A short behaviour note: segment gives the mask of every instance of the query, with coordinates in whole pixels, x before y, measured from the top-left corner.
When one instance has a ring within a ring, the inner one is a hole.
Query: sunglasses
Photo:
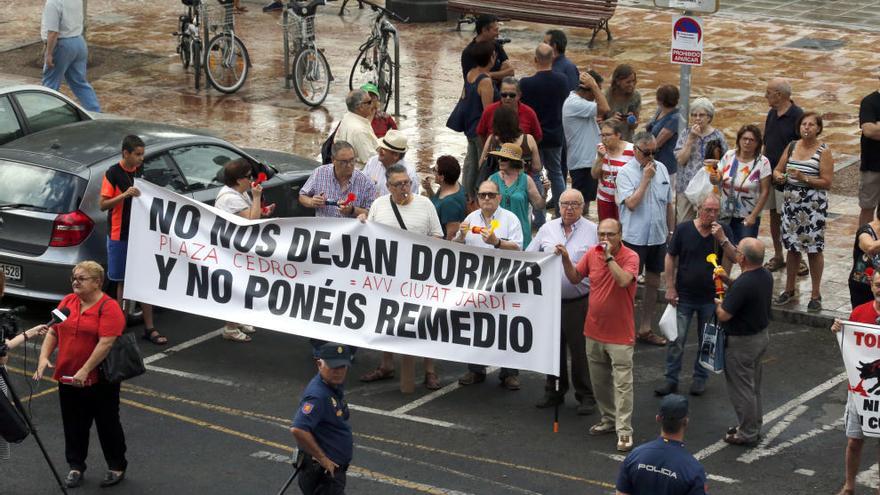
[[[644,150],[639,147],[636,146],[635,149],[636,149],[641,153],[646,156],[651,157],[652,155],[653,157],[656,152],[656,150],[647,150],[649,151]]]
[[[515,98],[517,97],[517,93],[510,93],[504,92],[506,93],[500,93],[500,97],[505,98]]]
[[[481,199],[494,199],[498,194],[494,192],[478,192],[477,196]]]

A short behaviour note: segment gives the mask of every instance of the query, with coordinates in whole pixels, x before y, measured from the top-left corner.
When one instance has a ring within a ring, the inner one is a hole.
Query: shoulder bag
[[[128,332],[116,338],[108,354],[99,366],[101,377],[109,383],[120,383],[125,380],[145,374],[146,368],[135,337],[134,332]],[[106,299],[99,308],[98,313],[99,321],[103,307],[107,301]]]
[[[393,211],[400,226],[401,230],[408,230],[403,220],[398,207],[391,196],[389,194],[389,200],[391,204]]]

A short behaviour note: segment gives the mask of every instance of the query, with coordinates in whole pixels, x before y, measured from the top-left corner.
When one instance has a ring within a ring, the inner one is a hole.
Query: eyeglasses
[[[403,180],[405,181],[400,181],[393,183],[388,183],[389,186],[394,187],[408,187],[412,184],[412,180]]]
[[[600,136],[604,138],[611,137],[617,134],[613,133],[601,133]]]
[[[71,283],[82,283],[88,280],[94,279],[97,277],[83,276],[71,276],[70,279]]]
[[[493,199],[498,196],[498,194],[494,192],[478,192],[477,194],[480,200],[481,199]]]
[[[253,175],[252,174],[248,174],[248,175],[241,177],[241,179],[246,179],[250,180],[253,179]]]
[[[597,235],[599,238],[608,237],[614,237],[618,235],[618,232],[598,232]]]
[[[698,117],[705,118],[709,116],[708,114],[704,113],[692,113],[691,116],[694,117]]]
[[[505,93],[500,93],[500,97],[503,98],[515,98],[517,97],[517,93],[511,93],[503,92]]]
[[[653,156],[656,152],[656,150],[644,150],[637,146],[634,148],[644,155],[649,157]]]
[[[576,202],[559,202],[559,204],[562,208],[569,209],[574,209],[582,206],[583,204],[584,203],[580,202],[574,201]]]
[[[360,102],[360,105],[368,105],[372,104],[373,99],[370,99]]]
[[[356,160],[357,159],[354,158],[347,160],[334,159],[333,161],[335,165],[336,164],[340,166],[354,166]]]

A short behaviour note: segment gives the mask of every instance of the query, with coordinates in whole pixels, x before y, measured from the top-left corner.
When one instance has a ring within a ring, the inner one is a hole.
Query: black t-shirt
[[[474,59],[470,53],[470,48],[477,42],[473,39],[462,52],[461,57],[461,62],[463,78],[466,78],[468,71],[478,66]],[[491,67],[490,72],[500,71],[502,63],[509,59],[502,45],[496,41],[495,44],[495,64]]]
[[[773,284],[772,274],[765,268],[761,267],[741,274],[729,288],[722,304],[722,309],[734,316],[723,325],[729,335],[745,336],[759,333],[769,325]]]
[[[522,78],[520,84],[522,95],[521,101],[534,109],[539,119],[543,133],[543,138],[541,142],[541,147],[558,147],[563,145],[564,137],[562,122],[562,107],[569,94],[567,79],[563,74],[549,70],[537,72],[534,76]]]
[[[865,171],[880,172],[880,140],[868,138],[863,135],[861,137],[861,163],[860,170]],[[861,102],[859,113],[859,125],[880,122],[880,91],[876,91],[865,97]]]
[[[688,304],[705,304],[713,302],[715,295],[713,276],[714,267],[706,260],[707,255],[714,252],[718,257],[718,264],[722,261],[722,249],[719,242],[710,234],[703,238],[692,220],[678,225],[668,245],[668,254],[678,257],[678,265],[675,284],[680,302]],[[728,239],[732,237],[732,231],[728,225],[721,224]]]
[[[778,116],[775,109],[771,109],[768,113],[765,123],[764,146],[764,154],[770,162],[772,168],[776,167],[781,157],[786,146],[792,141],[798,138],[797,120],[803,115],[804,111],[792,102],[791,106],[782,116]]]

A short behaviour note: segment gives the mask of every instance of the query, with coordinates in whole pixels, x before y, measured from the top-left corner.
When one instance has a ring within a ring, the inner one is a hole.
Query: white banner
[[[848,380],[848,391],[861,417],[863,433],[867,436],[880,437],[880,326],[846,321],[838,337],[842,355],[845,364]]]
[[[135,181],[142,194],[133,199],[124,297],[176,310],[354,346],[418,356],[557,374],[559,368],[561,263],[553,255],[474,248],[373,223],[364,224],[352,219],[314,218],[267,219],[252,221],[216,209],[141,180]]]

